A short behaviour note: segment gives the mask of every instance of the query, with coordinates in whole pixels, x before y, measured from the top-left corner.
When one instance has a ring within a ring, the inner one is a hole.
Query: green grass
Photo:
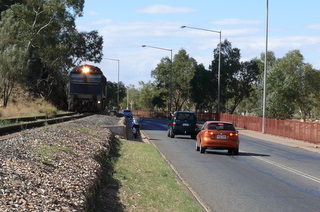
[[[102,200],[98,203],[102,207],[106,207],[105,204],[113,204],[108,206],[110,211],[184,211],[204,211],[198,203],[184,187],[179,182],[178,178],[161,156],[153,145],[140,142],[125,140],[119,140],[115,139],[113,146],[117,148],[112,150],[112,157],[107,162],[109,166],[106,181],[104,185],[106,189],[104,192],[113,191],[114,197],[108,197],[109,203]],[[103,211],[103,208],[98,209],[96,208],[91,211]],[[100,193],[100,197],[106,194]]]
[[[0,127],[7,126],[12,124],[10,121],[6,120],[0,120]]]

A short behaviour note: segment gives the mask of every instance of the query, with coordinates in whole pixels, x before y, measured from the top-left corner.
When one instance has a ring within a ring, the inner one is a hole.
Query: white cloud
[[[320,24],[314,24],[312,25],[308,25],[304,28],[308,29],[319,30],[320,28]]]
[[[105,20],[95,21],[96,24],[101,23],[98,27],[99,32],[104,38],[104,57],[109,58],[120,59],[120,80],[126,85],[133,84],[137,86],[140,80],[146,82],[151,79],[150,74],[163,57],[170,57],[170,52],[147,48],[142,48],[141,45],[147,45],[173,49],[173,57],[182,48],[186,49],[189,56],[195,58],[198,63],[203,63],[207,69],[213,58],[213,49],[217,48],[219,41],[219,34],[199,30],[185,29],[179,27],[185,23],[170,21],[149,21],[127,22],[113,21],[106,19]],[[240,48],[242,60],[247,61],[256,57],[259,58],[261,53],[265,51],[265,39],[264,26],[243,26],[239,25],[226,28],[221,28],[222,32],[222,40],[227,39],[232,43],[232,48]],[[317,56],[320,51],[320,41],[317,35],[309,35],[289,36],[275,35],[277,31],[271,31],[269,37],[269,45],[268,50],[275,52],[277,58],[282,57],[291,50],[296,49],[300,49],[305,58],[305,62],[312,63],[316,68],[320,68]],[[113,82],[117,82],[117,65],[115,62],[103,60],[101,64],[97,64],[105,73],[108,79]],[[95,27],[92,22],[85,27]],[[209,25],[208,29],[212,28]],[[214,30],[220,30],[219,28]]]
[[[140,13],[157,14],[180,14],[191,13],[195,12],[195,10],[191,8],[183,7],[173,7],[165,5],[151,5],[153,6],[146,7],[135,11]]]
[[[112,20],[110,19],[100,19],[102,20],[97,20],[90,23],[93,25],[103,25],[112,23]]]
[[[96,12],[92,11],[90,11],[87,13],[91,16],[99,16],[100,14]]]

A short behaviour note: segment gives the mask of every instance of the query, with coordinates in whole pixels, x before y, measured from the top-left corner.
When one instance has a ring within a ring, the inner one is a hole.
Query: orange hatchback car
[[[205,153],[205,152],[207,148],[214,149],[224,149],[228,150],[228,153],[231,154],[238,155],[239,153],[239,136],[233,124],[229,122],[217,121],[206,121],[200,130],[196,137],[196,150],[201,152],[199,153]]]

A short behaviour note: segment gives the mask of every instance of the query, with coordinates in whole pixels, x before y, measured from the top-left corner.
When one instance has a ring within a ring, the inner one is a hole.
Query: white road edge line
[[[320,178],[315,177],[311,175],[305,173],[289,167],[275,162],[271,161],[267,159],[255,156],[252,157],[262,161],[278,167],[293,173],[306,178],[315,182],[320,183]]]

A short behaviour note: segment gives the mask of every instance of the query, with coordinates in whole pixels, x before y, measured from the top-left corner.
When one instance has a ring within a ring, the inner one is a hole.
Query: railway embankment
[[[115,117],[103,115],[94,115],[82,119],[54,125],[47,126],[30,130],[25,130],[10,138],[0,141],[0,211],[86,211],[90,202],[93,198],[101,180],[102,176],[102,161],[109,152],[112,138],[116,134],[125,137],[125,118]]]

